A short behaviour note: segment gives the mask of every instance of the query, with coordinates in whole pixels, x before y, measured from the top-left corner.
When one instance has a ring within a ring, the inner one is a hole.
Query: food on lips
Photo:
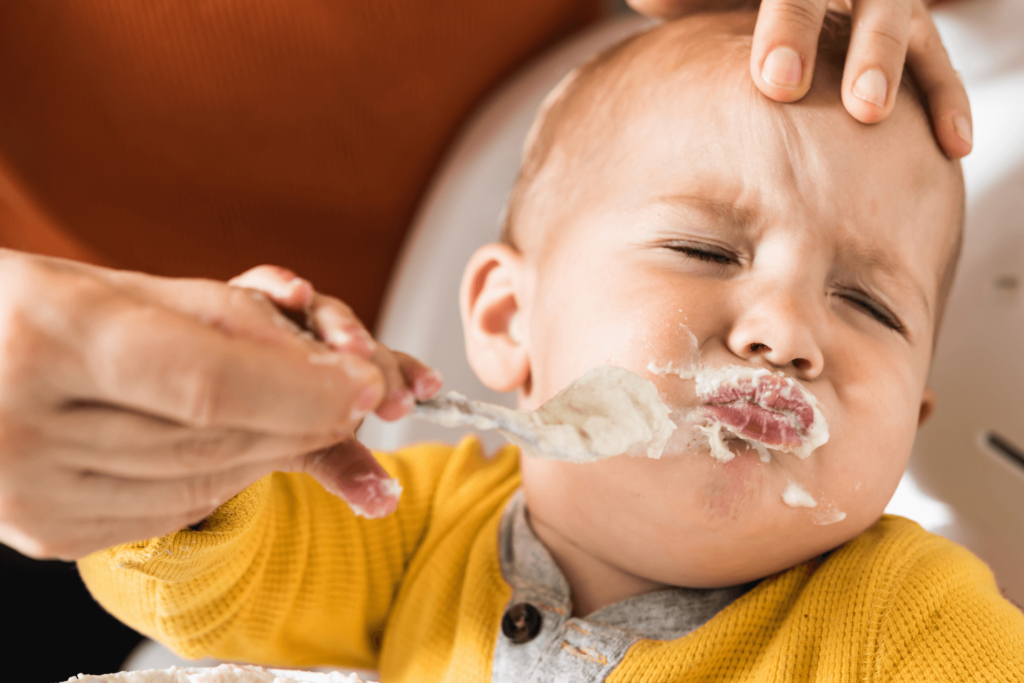
[[[734,456],[721,442],[723,429],[751,444],[791,453],[803,459],[829,440],[829,429],[816,397],[796,380],[781,373],[741,366],[726,366],[719,368],[700,368],[689,373],[696,383],[695,390],[701,405],[696,412],[706,423],[703,430],[712,440],[712,455],[726,462]]]

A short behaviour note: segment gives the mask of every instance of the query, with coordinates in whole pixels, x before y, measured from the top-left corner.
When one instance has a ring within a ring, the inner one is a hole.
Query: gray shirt
[[[502,573],[513,592],[498,634],[492,674],[493,683],[522,683],[553,680],[575,683],[603,681],[622,660],[629,648],[639,640],[670,640],[683,637],[708,621],[721,610],[751,588],[753,584],[716,589],[672,588],[644,594],[610,605],[581,618],[573,617],[568,583],[551,556],[528,525],[523,494],[521,490],[513,498],[504,512],[499,535],[499,550]]]

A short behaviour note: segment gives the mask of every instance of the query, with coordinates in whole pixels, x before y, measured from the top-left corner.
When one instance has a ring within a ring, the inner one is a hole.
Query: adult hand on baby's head
[[[0,541],[32,557],[76,558],[109,545],[168,533],[197,522],[255,480],[274,470],[317,468],[307,455],[351,436],[361,417],[374,408],[386,411],[390,369],[359,354],[336,351],[297,330],[265,296],[219,282],[162,278],[0,250],[0,471]]]
[[[954,159],[966,156],[972,149],[971,113],[966,91],[951,63],[929,13],[927,0],[761,0],[753,41],[750,66],[754,83],[766,96],[781,102],[794,102],[806,95],[811,85],[818,39],[828,8],[852,14],[853,30],[843,75],[842,94],[844,105],[851,115],[863,123],[875,123],[888,117],[894,107],[904,64],[909,66],[926,99],[936,137],[947,156]],[[669,19],[689,12],[713,9],[731,9],[758,4],[740,0],[628,0],[631,7],[644,14]]]

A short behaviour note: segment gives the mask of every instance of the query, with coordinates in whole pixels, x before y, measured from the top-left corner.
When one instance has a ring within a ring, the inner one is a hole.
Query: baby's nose
[[[818,343],[811,314],[798,302],[781,296],[761,301],[759,305],[743,313],[729,334],[727,343],[733,354],[749,362],[761,359],[777,369],[793,368],[801,379],[814,380],[823,370],[823,355]]]

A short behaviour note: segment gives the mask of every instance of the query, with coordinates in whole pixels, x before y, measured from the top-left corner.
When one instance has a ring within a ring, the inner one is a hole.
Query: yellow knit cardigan
[[[383,682],[489,681],[495,643],[511,591],[499,568],[497,537],[501,513],[519,485],[517,450],[510,446],[488,460],[472,437],[456,447],[428,444],[377,457],[405,489],[397,512],[384,520],[359,519],[306,475],[276,474],[261,480],[217,511],[200,529],[104,550],[80,561],[81,575],[99,602],[124,622],[188,657],[207,656],[285,666],[336,665],[380,669]],[[1000,595],[989,569],[971,553],[901,517],[889,516],[838,549],[821,564],[807,563],[766,579],[691,634],[673,641],[638,641],[608,681],[805,681],[836,682],[895,681],[1024,681],[1024,615]]]

